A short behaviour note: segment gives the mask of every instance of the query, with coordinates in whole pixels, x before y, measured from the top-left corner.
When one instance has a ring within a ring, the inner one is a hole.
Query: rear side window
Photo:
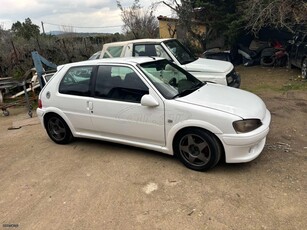
[[[162,57],[168,60],[172,60],[171,59],[160,44],[136,44],[134,45],[133,56],[149,56]]]
[[[90,96],[90,81],[92,74],[93,70],[93,66],[87,66],[83,67],[73,67],[69,69],[62,79],[59,86],[59,92],[63,94],[77,95],[80,96]]]
[[[121,57],[122,49],[123,51],[123,46],[110,46],[112,47],[108,47],[106,50],[106,53],[104,54],[104,58],[117,57]]]

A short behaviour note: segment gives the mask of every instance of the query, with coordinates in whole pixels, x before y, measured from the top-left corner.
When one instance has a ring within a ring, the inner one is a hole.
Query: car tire
[[[204,130],[195,128],[190,128],[182,131],[175,137],[174,142],[174,146],[173,146],[175,153],[178,157],[181,162],[187,167],[193,170],[200,171],[204,171],[208,170],[212,168],[219,162],[222,152],[222,148],[219,142],[216,137],[212,134]]]
[[[302,77],[302,78],[307,79],[307,58],[305,58],[302,63],[301,71]]]
[[[73,136],[70,129],[66,123],[60,116],[53,114],[50,115],[46,117],[45,127],[48,135],[55,143],[60,144],[66,144],[70,143],[73,139]]]
[[[4,117],[5,116],[9,116],[10,114],[10,112],[8,110],[4,109],[3,112]]]
[[[263,56],[265,57],[261,57],[260,61],[260,65],[264,66],[269,67],[273,66],[275,62],[275,57],[271,56],[272,57],[268,56]]]

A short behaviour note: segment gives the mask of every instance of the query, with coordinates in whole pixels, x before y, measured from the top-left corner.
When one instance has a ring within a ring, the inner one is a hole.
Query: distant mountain
[[[60,35],[66,33],[62,31],[52,31],[45,33],[48,35],[56,35],[54,36]]]
[[[91,33],[73,32],[56,31],[51,31],[46,33],[48,35],[50,35],[59,36],[67,34],[74,34],[80,36],[86,36],[84,37],[91,36],[107,35],[112,33],[99,33],[95,32]]]

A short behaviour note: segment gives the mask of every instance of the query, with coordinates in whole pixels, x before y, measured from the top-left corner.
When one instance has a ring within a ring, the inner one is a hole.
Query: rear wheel
[[[194,170],[201,171],[205,171],[209,169],[214,167],[219,161],[221,156],[221,148],[216,138],[211,134],[203,130],[195,128],[190,128],[192,129],[187,129],[183,131],[177,135],[174,141],[174,150],[176,154],[182,163],[187,167]]]
[[[4,109],[3,112],[4,117],[5,116],[9,116],[10,114],[8,110]]]
[[[46,123],[45,125],[47,133],[49,136],[55,143],[60,144],[66,144],[72,141],[73,137],[73,136],[68,126],[64,120],[60,117],[58,115],[52,114],[53,115],[49,115],[46,119]]]
[[[305,79],[307,79],[307,59],[306,57],[303,61],[301,71],[302,77]]]

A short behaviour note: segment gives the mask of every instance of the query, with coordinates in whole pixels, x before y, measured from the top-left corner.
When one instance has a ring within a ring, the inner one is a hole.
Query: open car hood
[[[199,58],[193,62],[184,65],[187,71],[190,72],[206,72],[221,73],[225,73],[225,75],[231,71],[234,68],[232,63],[225,61],[216,60],[201,58]]]

